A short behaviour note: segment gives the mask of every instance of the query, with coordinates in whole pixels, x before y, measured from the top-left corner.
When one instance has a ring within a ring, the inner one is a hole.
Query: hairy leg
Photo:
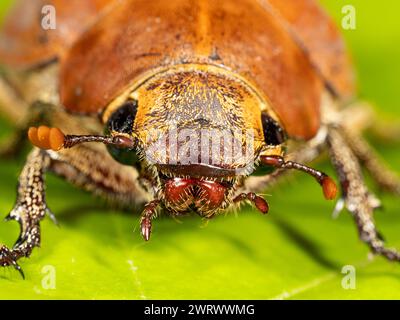
[[[5,246],[0,246],[0,266],[13,266],[22,273],[17,261],[23,257],[29,257],[34,247],[40,246],[40,222],[47,213],[52,217],[51,213],[47,207],[45,199],[45,172],[52,172],[64,178],[69,182],[124,205],[131,207],[146,201],[146,195],[138,184],[135,169],[119,165],[105,152],[85,146],[56,153],[35,149],[30,153],[19,179],[17,198],[16,204],[6,220],[16,220],[20,225],[20,235],[12,250]]]
[[[158,208],[160,204],[160,200],[153,200],[151,201],[145,205],[144,209],[141,215],[140,223],[141,229],[141,233],[145,241],[149,241],[151,233],[152,229],[152,219],[154,219],[157,215],[157,208]]]
[[[377,116],[375,109],[371,104],[365,101],[356,101],[346,107],[339,112],[339,116],[335,123],[346,129],[346,132],[350,131],[354,135],[360,135],[361,133],[366,131],[377,140],[387,144],[400,143],[400,122],[396,119],[382,118],[381,116]],[[332,123],[328,119],[327,123]]]
[[[62,150],[58,152],[47,151],[52,159],[49,170],[59,176],[76,186],[93,193],[121,207],[126,207],[130,208],[145,203],[148,199],[147,194],[139,184],[137,170],[132,167],[119,164],[111,157],[104,146],[100,145],[81,145],[70,149]]]
[[[39,222],[44,218],[47,211],[47,207],[45,199],[44,174],[50,163],[50,158],[45,152],[35,149],[29,156],[19,178],[17,198],[14,208],[6,218],[6,220],[16,220],[20,225],[20,235],[14,246],[11,250],[4,246],[0,246],[0,266],[13,266],[23,274],[16,261],[22,257],[28,257],[31,253],[33,248],[40,245],[40,227]]]
[[[340,111],[340,125],[353,131],[360,133],[367,130],[374,137],[379,141],[386,143],[396,143],[400,142],[400,123],[397,119],[393,119],[378,117],[374,107],[369,103],[365,101],[357,101]]]
[[[385,191],[400,195],[400,180],[398,176],[392,171],[391,171],[383,160],[367,142],[361,136],[354,132],[349,130],[343,130],[345,138],[355,155],[366,169],[378,185],[381,188]]]
[[[359,101],[352,104],[340,112],[339,125],[344,137],[355,155],[379,186],[385,191],[400,195],[400,180],[398,176],[388,168],[386,164],[361,135],[361,132],[367,130],[383,142],[389,142],[400,141],[400,128],[399,123],[380,120],[376,115],[372,106],[368,102]]]
[[[348,144],[341,130],[338,128],[329,128],[328,142],[331,158],[338,174],[342,190],[344,204],[352,215],[356,223],[361,240],[365,242],[375,254],[379,254],[390,260],[400,260],[400,253],[394,249],[386,248],[384,243],[377,231],[373,217],[374,210],[376,206],[376,202],[374,198],[370,193],[366,186],[362,175],[360,166],[357,158]]]

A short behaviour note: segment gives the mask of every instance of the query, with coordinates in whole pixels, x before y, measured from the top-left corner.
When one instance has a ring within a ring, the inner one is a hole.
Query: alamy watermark
[[[50,265],[46,265],[41,269],[41,273],[43,276],[41,281],[41,285],[43,289],[48,290],[52,290],[56,289],[56,269],[54,266]]]
[[[346,290],[352,289],[352,290],[356,289],[356,270],[354,266],[352,265],[346,265],[342,267],[341,273],[344,274],[341,283],[342,288]]]
[[[254,168],[255,142],[254,130],[246,130],[202,129],[170,128],[165,131],[154,129],[147,132],[147,147],[145,151],[146,157],[151,164],[172,165],[183,165],[200,164],[218,167],[226,167],[235,168],[238,174],[242,171],[250,171]]]
[[[347,5],[343,6],[341,11],[343,15],[341,22],[341,25],[344,30],[355,30],[356,28],[356,10],[354,6],[352,5]]]
[[[55,7],[51,5],[46,5],[42,7],[41,14],[42,12],[41,27],[45,30],[55,30],[57,26],[56,11]]]

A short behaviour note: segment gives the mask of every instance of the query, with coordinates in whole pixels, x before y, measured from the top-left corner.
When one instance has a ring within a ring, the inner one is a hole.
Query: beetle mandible
[[[140,220],[142,237],[149,241],[153,220],[161,209],[175,217],[193,211],[205,218],[211,218],[243,201],[249,201],[263,214],[270,210],[267,201],[257,193],[290,169],[301,170],[314,178],[321,186],[326,199],[336,198],[337,188],[333,180],[322,172],[305,165],[327,149],[339,177],[341,196],[335,211],[346,207],[351,212],[361,237],[373,252],[392,260],[400,260],[400,253],[386,247],[375,226],[373,212],[380,202],[366,187],[361,171],[361,163],[385,190],[399,194],[399,179],[383,165],[359,133],[364,124],[355,115],[364,110],[354,103],[346,109],[356,94],[352,66],[342,38],[332,21],[314,0],[243,0],[239,1],[175,0],[125,0],[121,1],[91,0],[21,0],[10,14],[0,36],[0,61],[4,67],[0,79],[0,101],[4,113],[18,125],[19,142],[27,135],[35,147],[30,153],[20,176],[16,205],[7,217],[20,223],[21,235],[13,248],[0,246],[0,266],[13,266],[22,273],[18,260],[31,254],[33,248],[40,244],[40,222],[47,214],[54,219],[46,204],[44,178],[47,171],[53,173],[80,187],[127,206],[145,204]],[[57,13],[57,29],[43,31],[37,18],[44,4],[53,5]],[[16,152],[20,143],[14,143],[12,152]]]

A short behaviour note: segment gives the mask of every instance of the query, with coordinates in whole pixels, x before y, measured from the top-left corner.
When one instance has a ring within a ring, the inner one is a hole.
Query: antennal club
[[[32,144],[41,149],[57,151],[64,149],[71,148],[81,143],[94,142],[99,142],[108,145],[113,145],[118,147],[131,149],[136,146],[135,139],[121,135],[110,136],[94,135],[65,135],[59,128],[51,128],[44,126],[37,127],[39,128],[33,127],[29,128],[28,133],[28,137]]]

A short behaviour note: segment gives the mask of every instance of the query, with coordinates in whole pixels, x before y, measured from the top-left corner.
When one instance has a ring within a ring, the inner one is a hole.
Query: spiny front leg
[[[375,253],[383,256],[390,260],[400,261],[400,254],[397,250],[386,247],[377,230],[375,224],[373,217],[373,212],[376,206],[376,202],[368,190],[365,184],[358,161],[339,129],[335,128],[330,128],[328,138],[328,142],[332,161],[339,176],[343,195],[344,204],[351,213],[357,225],[361,240],[368,244],[371,250]]]
[[[17,201],[13,209],[6,218],[6,220],[16,220],[20,225],[20,236],[11,250],[5,246],[0,246],[0,265],[4,267],[7,266],[13,266],[23,275],[21,268],[17,265],[17,260],[23,257],[29,257],[34,247],[40,246],[40,222],[45,216],[49,212],[45,200],[44,174],[50,163],[50,159],[46,152],[35,148],[30,154],[19,178]]]

